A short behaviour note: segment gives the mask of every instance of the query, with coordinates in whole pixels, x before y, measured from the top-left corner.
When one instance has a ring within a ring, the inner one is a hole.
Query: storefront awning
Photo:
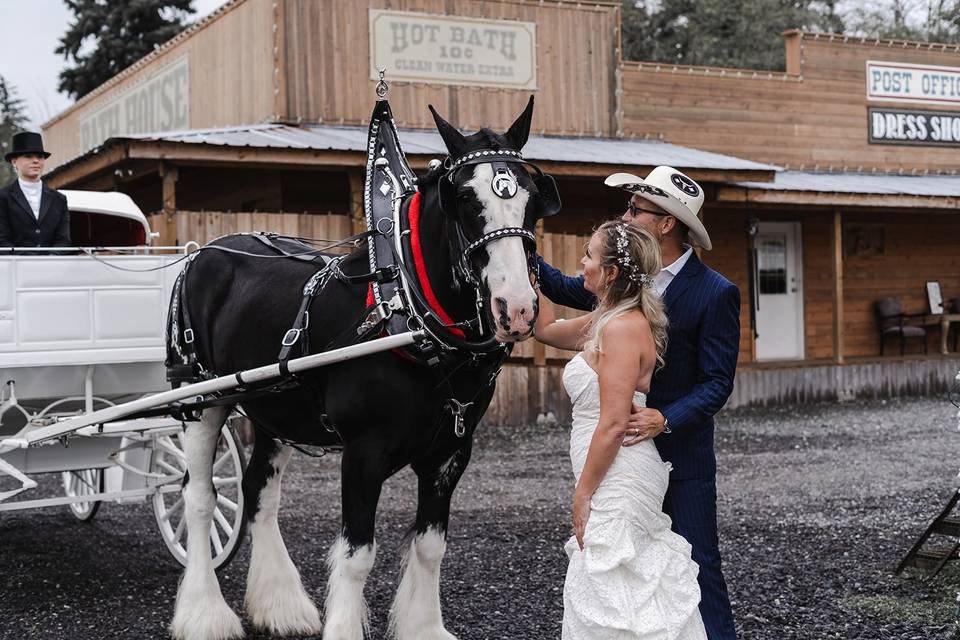
[[[261,124],[248,126],[149,134],[140,134],[111,138],[102,145],[56,168],[49,177],[68,185],[85,173],[83,165],[99,170],[106,169],[110,161],[156,159],[171,161],[275,164],[298,164],[320,166],[364,166],[367,129],[359,126]],[[629,168],[642,172],[661,164],[673,166],[702,181],[723,182],[746,180],[759,182],[771,180],[779,167],[658,141],[598,138],[531,136],[524,148],[525,157],[540,164],[545,171],[561,175],[602,176]],[[432,130],[402,129],[399,140],[415,166],[424,166],[429,159],[447,155],[439,134]]]
[[[718,201],[781,204],[793,204],[928,208],[954,208],[960,198],[960,175],[908,175],[800,172],[794,171],[780,171],[772,182],[741,181],[722,187],[718,194]]]

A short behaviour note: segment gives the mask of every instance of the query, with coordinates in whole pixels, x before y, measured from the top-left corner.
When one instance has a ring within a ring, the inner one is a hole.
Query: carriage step
[[[939,521],[934,524],[932,532],[935,533],[960,538],[960,517],[948,517]]]
[[[929,571],[934,569],[940,564],[946,560],[951,559],[951,556],[956,557],[953,547],[925,547],[916,553],[909,565],[925,571]]]

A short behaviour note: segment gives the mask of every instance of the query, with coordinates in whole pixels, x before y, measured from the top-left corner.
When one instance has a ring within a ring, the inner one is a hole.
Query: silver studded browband
[[[520,237],[527,239],[536,244],[536,237],[532,231],[519,227],[507,227],[498,229],[485,234],[473,242],[464,249],[464,256],[468,258],[476,250],[489,243],[502,238],[511,236]]]

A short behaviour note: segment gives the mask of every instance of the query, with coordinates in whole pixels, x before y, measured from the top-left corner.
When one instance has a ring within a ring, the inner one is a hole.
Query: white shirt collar
[[[692,247],[688,247],[686,251],[676,260],[671,264],[663,268],[653,279],[653,289],[657,295],[663,296],[666,290],[673,280],[680,272],[688,261],[693,252]]]
[[[22,191],[36,191],[42,188],[42,181],[30,182],[18,177],[18,182],[20,187]]]
[[[693,247],[688,246],[685,252],[671,264],[663,268],[663,271],[666,271],[675,276],[679,274],[693,253]]]

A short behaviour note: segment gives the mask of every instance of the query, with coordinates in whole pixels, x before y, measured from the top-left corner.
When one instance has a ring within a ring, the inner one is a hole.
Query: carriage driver
[[[21,132],[14,135],[12,150],[5,155],[5,160],[12,164],[17,174],[17,179],[0,189],[0,247],[71,247],[68,210],[65,196],[41,182],[45,161],[51,154],[44,150],[41,135],[34,132]]]

